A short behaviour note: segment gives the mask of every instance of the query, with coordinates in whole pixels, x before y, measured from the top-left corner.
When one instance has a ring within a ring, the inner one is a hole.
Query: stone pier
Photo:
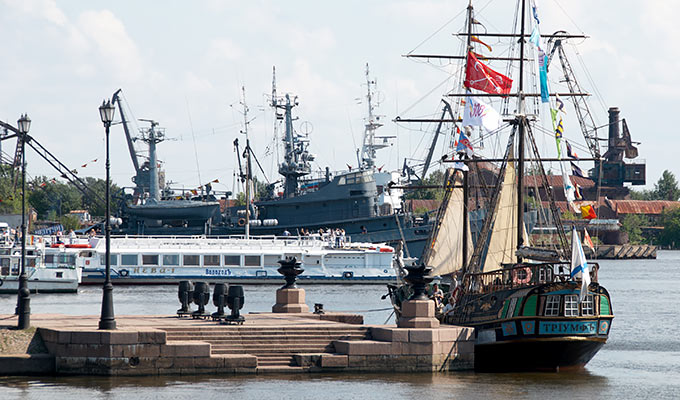
[[[33,314],[31,323],[36,327],[34,341],[42,341],[43,354],[0,354],[0,375],[24,374],[91,375],[109,376],[128,375],[253,374],[276,373],[345,372],[447,371],[472,369],[474,360],[473,329],[451,326],[407,328],[394,326],[367,326],[360,315],[333,313],[318,315],[307,312],[291,313],[247,313],[244,325],[224,325],[208,320],[181,319],[174,316],[116,316],[119,329],[113,331],[97,330],[98,316],[76,316]],[[11,316],[0,316],[9,326],[13,323]]]

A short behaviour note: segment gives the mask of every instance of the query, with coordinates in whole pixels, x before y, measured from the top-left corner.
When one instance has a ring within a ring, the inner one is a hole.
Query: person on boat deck
[[[362,225],[360,228],[361,230],[361,234],[365,234],[367,233],[367,229],[366,227]]]
[[[286,236],[287,237],[291,235],[290,233],[287,229],[283,231],[283,236]]]
[[[455,304],[455,298],[453,292],[452,295],[448,297],[448,301],[447,303],[442,310],[442,314],[445,315],[449,315],[453,313],[453,311]]]
[[[443,298],[444,298],[442,290],[439,287],[437,283],[435,283],[432,288],[432,293],[430,297],[435,303],[435,307],[438,311],[439,310],[443,307]]]
[[[69,232],[69,240],[70,244],[74,244],[75,241],[77,237],[73,229],[72,228]]]

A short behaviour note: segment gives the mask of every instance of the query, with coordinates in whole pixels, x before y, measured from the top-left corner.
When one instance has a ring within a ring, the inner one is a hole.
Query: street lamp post
[[[113,300],[112,294],[113,288],[110,277],[110,262],[111,258],[110,249],[110,238],[111,234],[110,217],[110,170],[109,147],[109,133],[110,127],[115,111],[114,105],[109,100],[105,100],[99,108],[101,119],[105,127],[106,137],[106,162],[105,166],[106,170],[105,212],[105,272],[105,280],[103,288],[103,293],[101,313],[99,324],[99,329],[111,330],[116,328],[116,322],[114,317]]]
[[[21,188],[22,198],[21,251],[21,266],[19,279],[18,296],[18,308],[17,312],[18,316],[18,329],[26,329],[30,327],[30,292],[28,288],[28,281],[26,273],[26,262],[25,258],[26,252],[26,237],[27,233],[26,224],[26,212],[25,208],[26,202],[25,198],[26,182],[26,172],[25,149],[26,136],[30,128],[31,121],[27,114],[23,114],[17,122],[18,128],[20,135],[22,154],[21,166],[22,184],[22,190]]]

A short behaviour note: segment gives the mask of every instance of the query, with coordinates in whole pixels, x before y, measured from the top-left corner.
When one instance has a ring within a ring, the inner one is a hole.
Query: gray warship
[[[145,235],[199,235],[216,236],[249,234],[256,235],[300,235],[304,232],[316,232],[320,229],[342,229],[354,241],[382,243],[403,247],[404,254],[409,257],[420,257],[431,230],[431,224],[427,218],[417,218],[405,209],[401,200],[402,189],[390,190],[389,185],[402,183],[399,172],[384,172],[375,165],[376,151],[389,145],[390,136],[376,136],[376,130],[383,125],[375,113],[374,96],[375,80],[370,79],[367,64],[366,76],[368,115],[366,119],[363,143],[357,168],[351,168],[347,171],[333,172],[328,168],[321,172],[313,172],[311,166],[314,157],[309,151],[309,137],[293,128],[293,110],[298,104],[297,98],[287,94],[280,96],[276,93],[275,69],[270,106],[275,110],[277,122],[282,125],[283,158],[277,170],[281,176],[282,191],[277,193],[273,185],[269,185],[269,193],[258,201],[250,202],[247,211],[245,205],[220,208],[220,203],[208,183],[203,194],[188,196],[177,196],[171,191],[158,189],[163,186],[158,177],[164,175],[157,169],[156,146],[162,139],[155,123],[141,137],[148,145],[148,163],[139,164],[125,119],[123,108],[118,101],[122,122],[136,170],[134,194],[128,196],[120,212],[122,222],[113,232],[120,234]],[[247,137],[247,107],[243,101],[246,143],[242,154],[236,139],[234,143],[238,157],[244,157],[245,171],[240,174],[243,182],[250,182],[252,177],[250,156],[252,152]]]

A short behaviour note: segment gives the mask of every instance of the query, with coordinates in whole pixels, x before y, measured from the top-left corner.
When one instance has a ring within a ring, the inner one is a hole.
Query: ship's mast
[[[245,238],[249,240],[250,230],[250,219],[251,197],[251,185],[252,181],[251,172],[251,166],[250,149],[248,131],[249,122],[248,119],[248,113],[249,109],[246,102],[245,91],[245,87],[242,85],[242,100],[241,104],[243,109],[244,129],[242,132],[246,137],[246,144],[244,152],[244,155],[246,159],[245,165],[246,173],[246,186],[245,190],[246,194],[245,231]]]
[[[308,152],[307,148],[310,140],[295,132],[293,126],[293,121],[297,119],[292,117],[292,109],[298,105],[297,96],[292,99],[288,93],[283,98],[277,97],[276,88],[275,75],[274,74],[272,94],[272,101],[271,106],[275,109],[276,119],[275,125],[282,118],[285,128],[285,133],[282,139],[284,146],[284,159],[279,166],[279,173],[284,176],[284,198],[294,197],[298,189],[298,178],[311,173],[311,167],[310,162],[314,160],[314,156]],[[278,110],[283,110],[283,116],[279,117]]]
[[[519,77],[518,100],[518,114],[515,121],[518,125],[518,143],[517,182],[517,248],[519,249],[524,243],[524,200],[523,196],[524,188],[524,184],[523,179],[524,175],[525,131],[526,117],[524,109],[524,99],[523,84],[524,74],[525,22],[526,13],[525,6],[526,0],[522,0],[521,11],[520,44],[520,60]],[[517,254],[517,263],[522,262],[522,257]]]
[[[367,170],[375,168],[376,150],[388,147],[389,143],[382,143],[376,144],[375,139],[375,131],[384,125],[379,122],[380,116],[374,115],[376,105],[374,103],[376,93],[375,89],[378,82],[374,79],[370,79],[368,62],[365,71],[367,91],[366,97],[368,114],[366,120],[361,153],[361,168]]]
[[[158,128],[159,124],[155,120],[140,119],[140,121],[150,122],[150,128],[141,130],[142,134],[140,140],[148,144],[149,148],[149,201],[154,202],[160,201],[160,191],[158,179],[158,164],[156,148],[156,144],[157,144],[165,140],[165,135],[163,129]]]

